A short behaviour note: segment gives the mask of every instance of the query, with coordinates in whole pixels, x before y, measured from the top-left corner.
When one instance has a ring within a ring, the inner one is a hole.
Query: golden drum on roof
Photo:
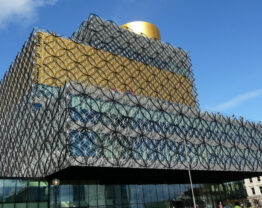
[[[129,30],[133,32],[141,35],[145,35],[146,37],[155,39],[160,40],[160,32],[158,28],[153,24],[148,22],[142,21],[133,21],[135,22],[130,22],[123,25],[121,27],[125,29]]]

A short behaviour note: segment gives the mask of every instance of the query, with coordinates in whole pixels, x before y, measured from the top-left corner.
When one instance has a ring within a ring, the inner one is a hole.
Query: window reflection
[[[106,202],[107,207],[112,207],[114,204],[114,185],[105,185]]]
[[[98,206],[104,206],[106,205],[105,192],[105,185],[97,185],[97,189],[98,201]]]
[[[96,207],[97,205],[97,199],[98,201],[97,192],[97,185],[95,184],[90,184],[88,187],[89,191],[88,189],[89,197],[89,207]]]
[[[16,202],[15,207],[18,208],[26,208],[27,194],[27,180],[17,180],[16,183],[16,187],[15,202]]]
[[[122,200],[121,199],[121,185],[117,185],[119,184],[115,185],[114,184],[114,189],[115,203],[116,208],[117,207],[121,207]]]
[[[143,189],[143,185],[138,185],[136,186],[137,198],[137,203],[139,204],[144,203],[144,198]]]
[[[70,185],[61,185],[59,188],[59,192],[60,198],[59,196],[60,202],[60,206],[61,208],[66,207],[71,207],[69,206],[70,196]]]
[[[98,181],[63,181],[59,187],[58,202],[59,208],[71,208],[75,207],[88,208],[93,208],[97,207],[102,208],[121,208],[125,207],[132,208],[192,208],[193,206],[191,185],[187,184],[102,184]],[[45,208],[54,207],[54,194],[53,187],[49,185],[47,181],[12,179],[0,180],[0,208]],[[225,206],[231,208],[236,200],[241,201],[246,200],[246,192],[242,182],[233,182],[221,184],[193,184],[196,203],[198,208],[217,208],[220,202]],[[49,187],[52,189],[49,195]]]
[[[3,186],[4,180],[1,180],[0,178],[0,204],[4,203],[3,202]]]
[[[28,193],[28,208],[34,208],[38,206],[39,194],[39,182],[37,181],[29,181],[28,184],[28,189],[27,187]]]
[[[79,188],[79,193],[80,207],[87,207],[89,203],[88,202],[88,185],[81,184]]]
[[[39,208],[47,208],[48,206],[48,182],[44,181],[40,181],[39,184]]]
[[[3,208],[14,208],[15,199],[14,195],[15,197],[15,190],[16,180],[4,180],[4,188],[3,199],[4,205],[3,203]]]

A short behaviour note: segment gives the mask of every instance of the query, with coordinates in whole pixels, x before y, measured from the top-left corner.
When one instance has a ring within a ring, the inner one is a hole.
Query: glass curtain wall
[[[88,208],[93,208],[97,207],[102,208],[176,208],[193,208],[192,194],[191,189],[189,184],[102,184],[97,181],[62,181],[57,190],[51,185],[47,181],[35,180],[9,179],[2,179],[0,182],[0,208],[54,208],[55,197],[57,197],[57,208],[71,208],[75,207]],[[246,197],[246,192],[242,181],[220,184],[193,184],[196,202],[198,208],[216,208],[221,203],[228,208],[233,207],[235,202],[239,201],[243,208],[247,202]]]
[[[48,186],[48,182],[45,181],[35,180],[13,179],[1,179],[0,182],[0,208],[48,208],[48,193],[49,195]]]

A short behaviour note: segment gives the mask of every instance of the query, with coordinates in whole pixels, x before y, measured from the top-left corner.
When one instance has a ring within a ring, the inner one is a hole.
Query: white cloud
[[[51,5],[55,4],[58,0],[0,0],[0,27],[3,27],[10,23],[19,23],[28,24],[34,21],[37,17],[37,12],[38,8],[47,5]]]
[[[231,99],[230,100],[213,107],[207,109],[214,111],[221,111],[226,110],[239,105],[244,102],[251,99],[262,95],[262,89],[258,89],[253,91],[241,94]]]

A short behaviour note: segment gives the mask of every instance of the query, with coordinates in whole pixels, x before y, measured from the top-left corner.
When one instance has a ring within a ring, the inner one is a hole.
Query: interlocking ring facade
[[[1,166],[0,177],[41,177],[49,175],[70,166],[118,167],[141,168],[172,169],[188,169],[190,164],[191,170],[256,171],[261,171],[262,165],[262,125],[248,121],[241,118],[229,117],[217,114],[200,111],[197,96],[189,55],[183,50],[157,40],[147,38],[121,28],[114,23],[105,21],[92,14],[70,38],[59,36],[53,33],[37,30],[33,32],[1,82],[0,89],[0,120],[1,124],[0,135]]]

